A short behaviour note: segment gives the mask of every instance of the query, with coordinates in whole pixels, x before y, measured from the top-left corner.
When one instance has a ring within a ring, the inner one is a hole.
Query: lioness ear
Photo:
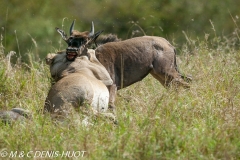
[[[48,53],[45,59],[46,63],[46,64],[51,65],[54,59],[54,57],[58,54],[53,53],[49,53],[49,55]]]
[[[55,29],[56,29],[58,33],[62,36],[63,40],[65,40],[67,43],[67,34],[62,30],[56,27]]]

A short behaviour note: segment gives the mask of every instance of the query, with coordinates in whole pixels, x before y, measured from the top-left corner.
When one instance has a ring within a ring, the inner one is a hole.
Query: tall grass
[[[7,150],[8,154],[12,151],[18,151],[17,159],[23,159],[18,155],[21,151],[25,153],[24,159],[33,159],[35,151],[57,151],[61,153],[68,151],[86,151],[83,159],[185,159],[240,159],[240,51],[235,49],[230,39],[224,38],[211,41],[207,39],[194,41],[189,38],[188,42],[181,50],[181,54],[178,58],[179,67],[184,73],[191,74],[194,80],[191,85],[191,89],[165,89],[153,78],[149,75],[143,80],[127,88],[118,91],[116,103],[117,108],[118,126],[100,117],[95,120],[93,126],[85,127],[75,123],[74,119],[64,124],[57,124],[50,120],[49,116],[44,116],[36,112],[42,108],[48,91],[50,86],[50,77],[48,68],[44,62],[31,61],[30,65],[24,64],[11,64],[3,50],[1,50],[0,67],[0,110],[8,110],[14,107],[19,107],[27,109],[33,112],[33,119],[23,123],[17,122],[11,125],[0,124],[0,153]],[[52,159],[78,159],[82,157],[55,156]],[[34,151],[30,154],[32,158],[25,156],[28,151]],[[39,153],[35,159],[41,159]],[[43,159],[50,159],[52,158],[46,157]],[[8,157],[4,159],[12,159]]]

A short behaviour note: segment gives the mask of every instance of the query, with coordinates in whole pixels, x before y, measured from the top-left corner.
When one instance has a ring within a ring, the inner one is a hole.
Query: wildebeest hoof
[[[189,83],[188,83],[184,81],[182,81],[184,80],[180,78],[176,78],[172,80],[170,84],[171,84],[172,87],[177,88],[180,86],[181,86],[186,89],[190,88],[190,87]]]
[[[182,80],[183,79],[187,82],[189,83],[192,82],[193,79],[191,75],[187,75],[185,76],[186,75],[182,76]]]

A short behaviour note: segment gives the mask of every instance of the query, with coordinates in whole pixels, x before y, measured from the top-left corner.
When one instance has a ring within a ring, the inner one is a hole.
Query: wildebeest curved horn
[[[72,22],[72,24],[70,28],[70,35],[72,35],[72,32],[74,28],[75,20]]]
[[[56,27],[57,28],[55,28],[57,32],[61,35],[63,39],[67,42],[67,36],[64,31]]]
[[[91,31],[90,29],[89,37],[92,37],[94,34],[94,24],[92,20],[92,22]]]

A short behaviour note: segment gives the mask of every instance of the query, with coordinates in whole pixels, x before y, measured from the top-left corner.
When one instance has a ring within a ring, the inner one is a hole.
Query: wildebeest
[[[106,85],[112,85],[113,82],[109,74],[103,65],[96,59],[94,50],[89,49],[86,54],[89,56],[84,56],[78,57],[73,61],[67,61],[65,52],[60,52],[57,54],[48,54],[46,58],[46,62],[50,65],[50,69],[51,75],[55,78],[56,82],[51,88],[46,99],[45,103],[44,110],[51,113],[52,116],[56,117],[60,117],[65,116],[71,106],[77,109],[81,107],[87,107],[88,104],[92,108],[95,113],[102,113],[106,112],[108,108],[109,96],[109,92]]]
[[[145,36],[141,37],[137,37],[129,39],[123,41],[113,42],[106,43],[97,47],[95,50],[96,56],[100,63],[106,68],[110,75],[113,81],[112,85],[108,87],[110,92],[110,96],[109,105],[114,108],[115,95],[117,90],[121,89],[141,80],[149,74],[149,73],[161,83],[164,87],[168,87],[172,84],[176,84],[178,86],[182,86],[188,88],[190,87],[188,83],[191,79],[191,77],[186,76],[180,73],[177,66],[176,59],[176,51],[174,47],[165,39],[161,37],[153,36]],[[101,32],[94,33],[94,27],[93,22],[90,32],[80,32],[74,29],[74,25],[75,21],[74,20],[70,28],[70,34],[69,38],[62,29],[56,28],[68,45],[66,52],[66,56],[68,60],[72,61],[78,56],[84,55],[84,50],[89,47],[90,43],[95,41]]]

